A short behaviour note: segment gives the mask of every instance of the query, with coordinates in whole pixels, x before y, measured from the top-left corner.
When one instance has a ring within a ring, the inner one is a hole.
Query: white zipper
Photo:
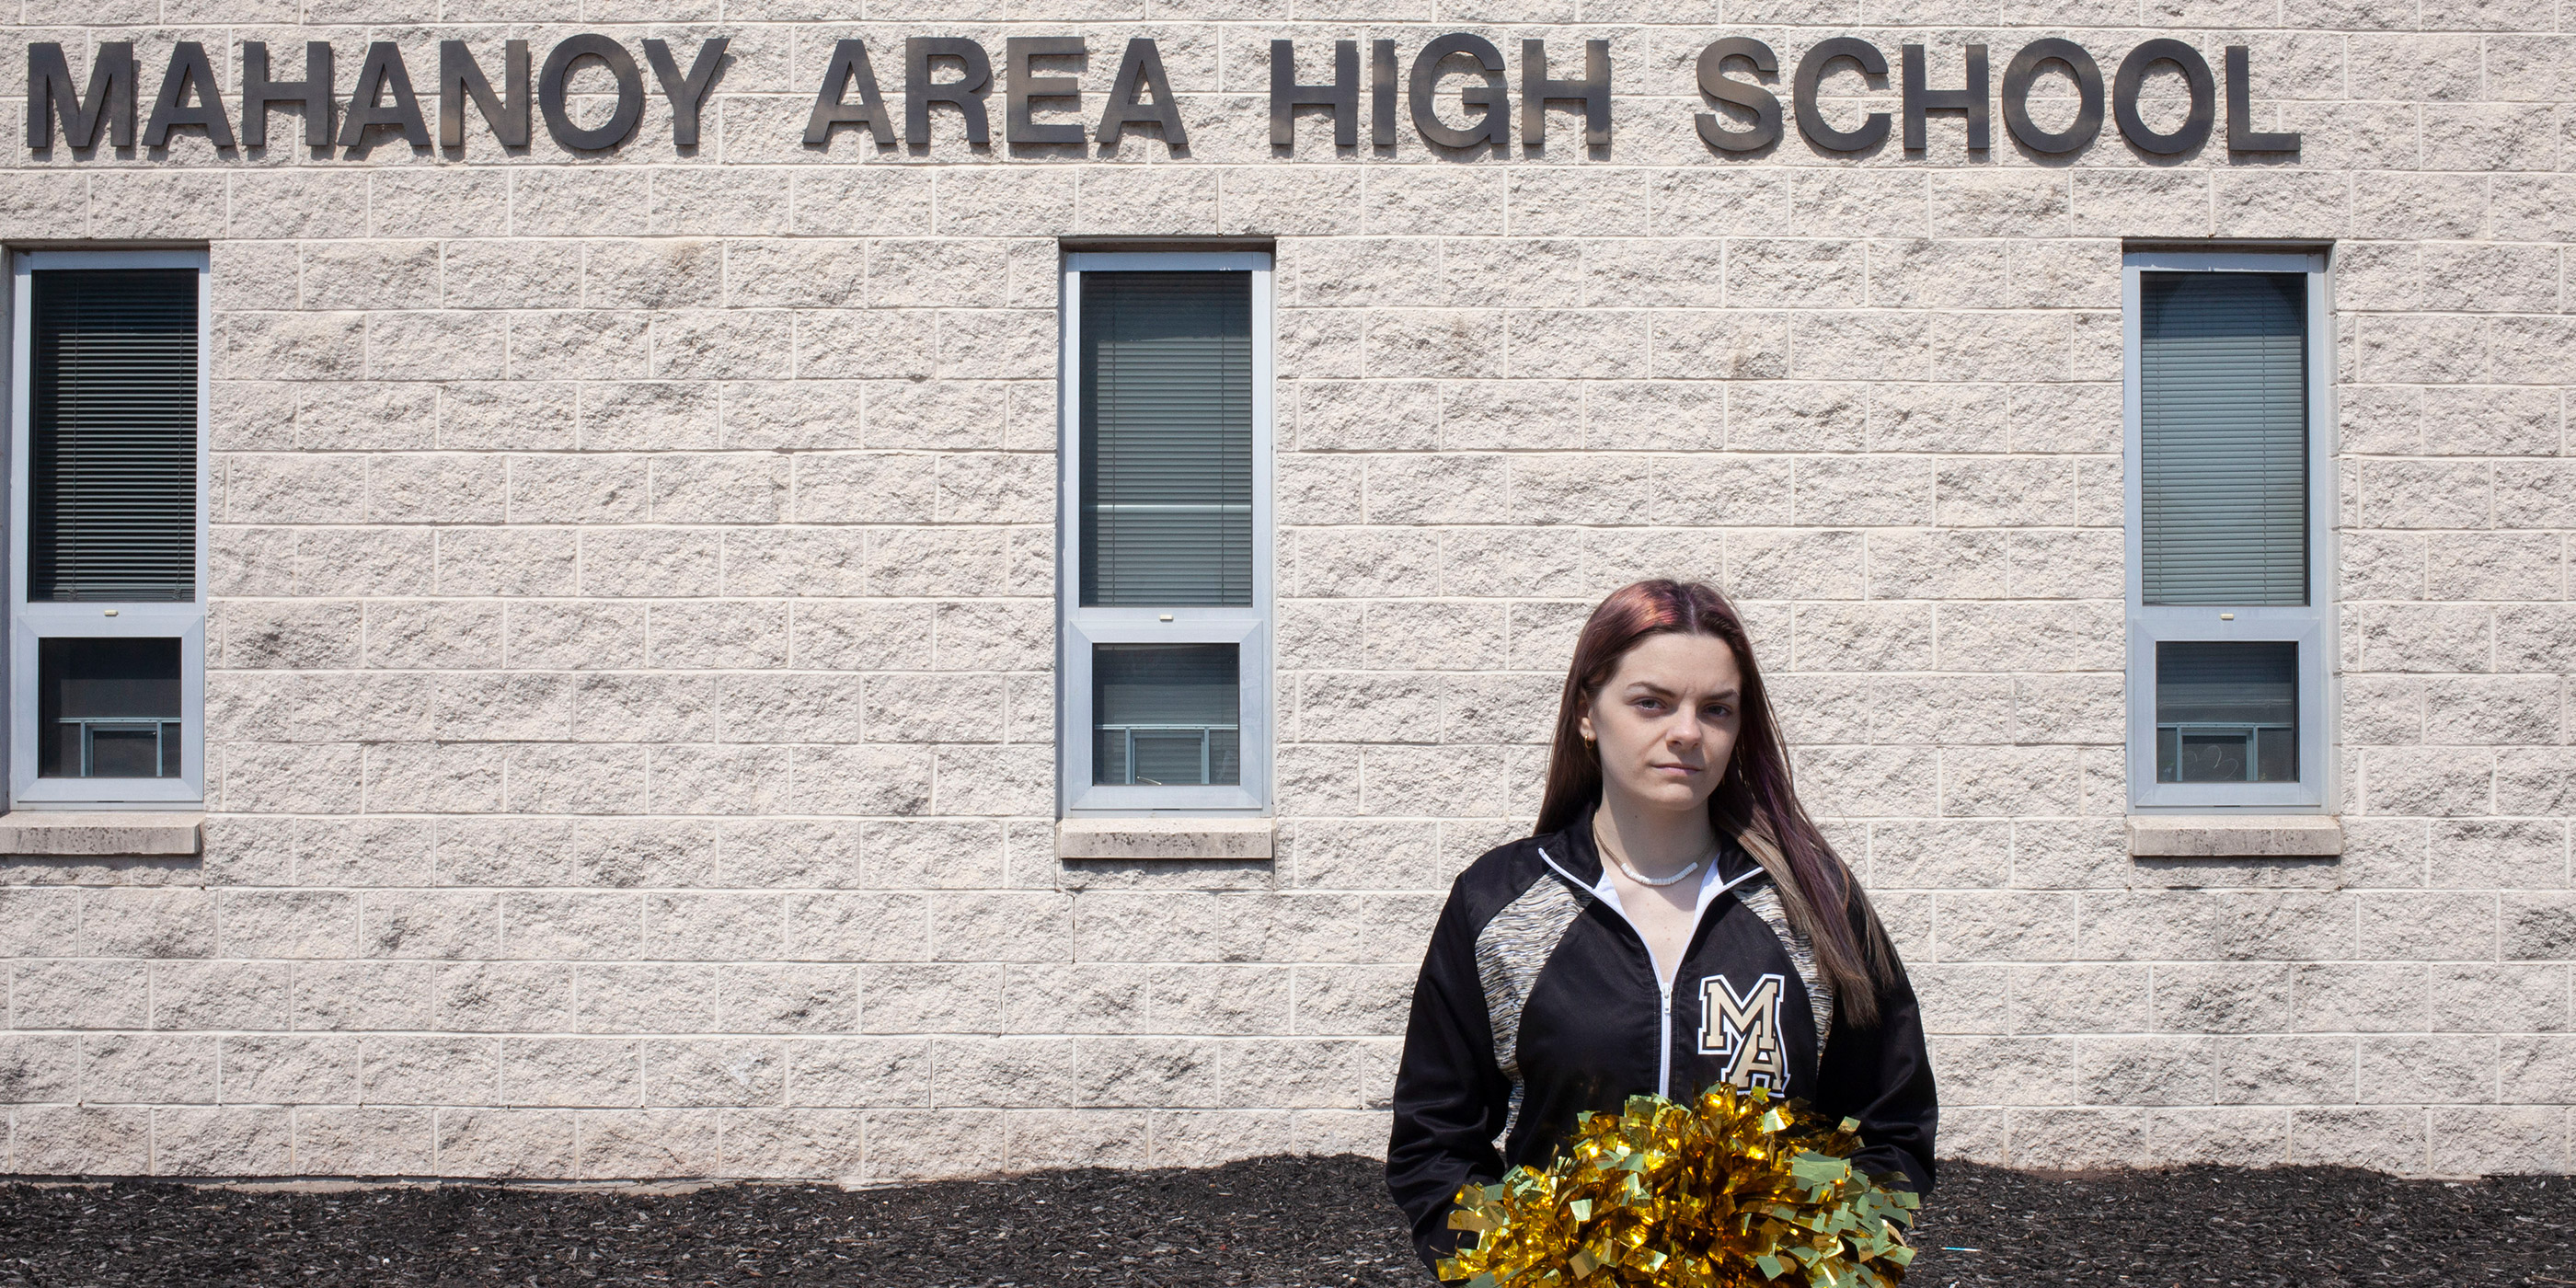
[[[1670,982],[1658,980],[1661,997],[1661,1018],[1659,1028],[1659,1052],[1658,1095],[1669,1098],[1669,1085],[1672,1039],[1672,987]],[[1680,966],[1676,963],[1676,974]]]
[[[1673,981],[1666,979],[1657,971],[1659,998],[1659,1062],[1657,1094],[1670,1098]],[[1638,938],[1641,946],[1647,946],[1643,932],[1625,912],[1605,871],[1601,885],[1588,887],[1562,867],[1542,847],[1537,850],[1544,862],[1575,887],[1602,898]],[[1698,901],[1689,933],[1685,937],[1683,949],[1686,955],[1709,908],[1722,896],[1764,872],[1758,865],[1746,873],[1727,881]],[[1652,949],[1648,947],[1650,970],[1654,966]],[[1676,961],[1674,974],[1676,978],[1683,962]]]

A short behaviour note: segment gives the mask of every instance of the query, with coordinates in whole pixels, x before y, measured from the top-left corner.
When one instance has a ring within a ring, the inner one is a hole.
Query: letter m
[[[1709,975],[1702,979],[1703,1022],[1698,1048],[1701,1053],[1719,1055],[1723,1063],[1722,1080],[1738,1086],[1758,1085],[1785,1091],[1787,1070],[1778,1021],[1786,982],[1781,974],[1765,973],[1747,993],[1740,994],[1724,975]]]
[[[27,140],[30,151],[49,151],[52,147],[56,115],[60,114],[64,144],[76,149],[97,145],[103,117],[112,147],[133,146],[136,118],[136,72],[132,42],[108,42],[99,44],[85,95],[73,81],[61,43],[41,42],[28,45]]]

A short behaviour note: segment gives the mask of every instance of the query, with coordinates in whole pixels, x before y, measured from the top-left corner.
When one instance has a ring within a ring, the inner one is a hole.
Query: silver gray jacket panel
[[[1755,882],[1752,887],[1738,892],[1739,900],[1770,927],[1794,965],[1806,990],[1820,1059],[1831,1028],[1835,998],[1831,984],[1818,970],[1812,943],[1792,929],[1776,890],[1766,878]]]
[[[1538,880],[1491,919],[1475,940],[1475,956],[1492,1030],[1496,1065],[1506,1076],[1518,1083],[1517,1045],[1522,1008],[1536,977],[1583,908],[1583,901],[1557,880]]]
[[[1584,900],[1556,879],[1541,879],[1497,913],[1476,937],[1474,953],[1493,1037],[1495,1063],[1512,1085],[1512,1108],[1501,1133],[1507,1136],[1517,1117],[1522,1082],[1516,1054],[1522,1009],[1537,976],[1583,908]]]
[[[1493,1039],[1495,1064],[1512,1085],[1510,1105],[1501,1135],[1507,1136],[1517,1120],[1523,1086],[1517,1054],[1521,1014],[1536,978],[1588,900],[1558,880],[1541,879],[1497,913],[1475,939],[1475,957]],[[1758,878],[1733,893],[1744,905],[1770,927],[1793,964],[1805,988],[1819,1053],[1823,1050],[1832,1024],[1835,994],[1817,967],[1811,943],[1789,925],[1781,899],[1766,878]]]

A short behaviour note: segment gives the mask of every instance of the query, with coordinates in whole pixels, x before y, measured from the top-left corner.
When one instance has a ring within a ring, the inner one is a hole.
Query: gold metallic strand
[[[1461,1187],[1449,1228],[1476,1232],[1476,1245],[1439,1264],[1441,1279],[1469,1281],[1465,1288],[1841,1288],[1895,1288],[1915,1252],[1903,1239],[1919,1203],[1915,1195],[1859,1173],[1848,1159],[1860,1147],[1855,1120],[1825,1126],[1764,1090],[1719,1085],[1686,1104],[1652,1096],[1631,1097],[1620,1114],[1586,1113],[1548,1169],[1517,1168],[1497,1184]]]

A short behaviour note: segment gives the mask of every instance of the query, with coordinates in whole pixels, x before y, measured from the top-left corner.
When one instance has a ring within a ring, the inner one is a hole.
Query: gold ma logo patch
[[[1783,975],[1772,973],[1759,976],[1749,991],[1741,992],[1722,974],[1705,976],[1701,984],[1703,1021],[1698,1040],[1698,1052],[1721,1057],[1723,1065],[1722,1081],[1740,1087],[1758,1086],[1785,1091],[1788,1078],[1780,1033],[1780,1006],[1786,988]]]

